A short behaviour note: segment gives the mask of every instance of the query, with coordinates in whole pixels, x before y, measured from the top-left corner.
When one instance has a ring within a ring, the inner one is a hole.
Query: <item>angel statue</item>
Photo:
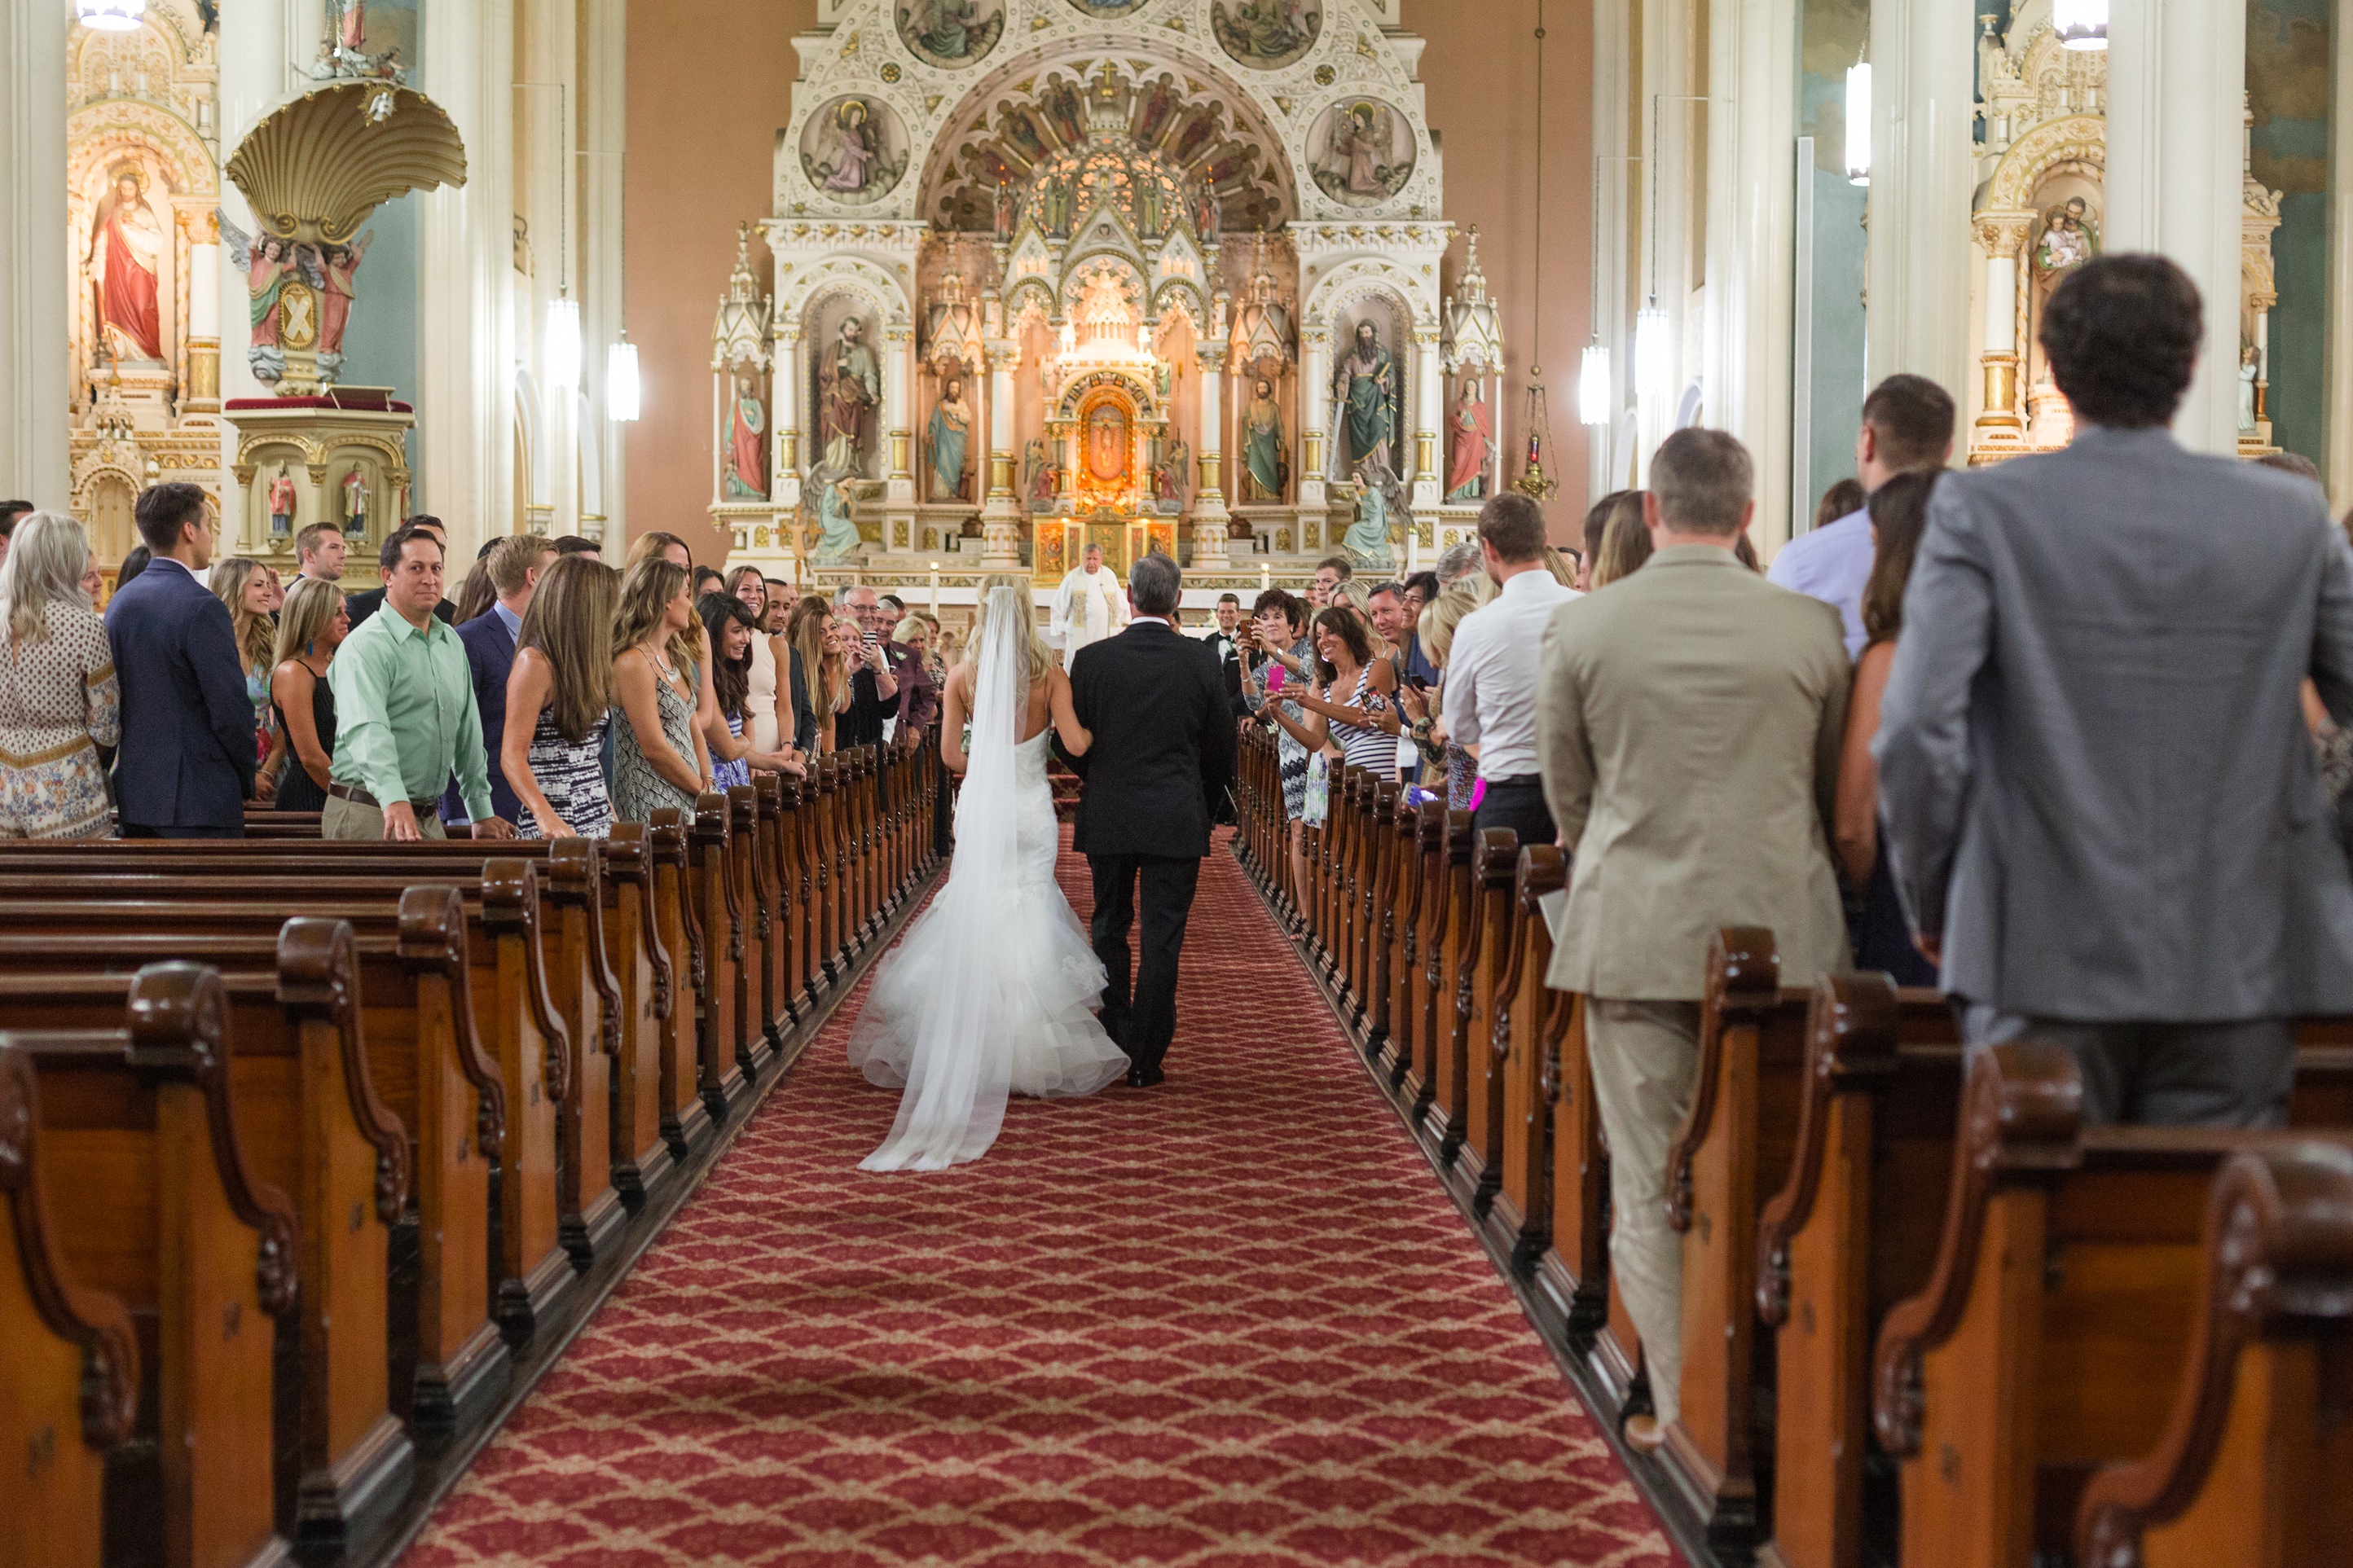
[[[818,528],[815,553],[819,561],[841,561],[854,558],[862,541],[854,519],[854,494],[856,473],[822,466],[812,478],[811,489]]]
[[[1343,535],[1341,544],[1358,565],[1386,572],[1395,566],[1390,542],[1393,526],[1414,527],[1406,489],[1384,458],[1367,458],[1358,463],[1355,473],[1359,486],[1357,516]]]
[[[829,138],[832,163],[820,185],[823,190],[855,194],[865,191],[872,177],[870,171],[878,155],[866,103],[852,98],[840,105]]]
[[[280,304],[289,282],[308,283],[312,289],[324,289],[324,273],[313,274],[309,247],[299,247],[275,236],[265,235],[255,240],[223,213],[218,215],[221,231],[234,266],[248,278],[249,299],[248,363],[257,380],[272,384],[282,379],[286,369],[280,319]]]

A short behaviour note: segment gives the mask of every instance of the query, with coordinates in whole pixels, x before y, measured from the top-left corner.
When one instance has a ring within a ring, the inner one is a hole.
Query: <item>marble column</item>
[[[781,322],[772,332],[770,362],[772,366],[771,385],[772,472],[770,492],[773,504],[781,513],[797,507],[799,501],[802,413],[798,403],[805,380],[803,366],[803,341],[797,322]]]
[[[68,270],[65,73],[69,12],[66,5],[37,3],[0,6],[0,234],[8,237],[0,246],[0,492],[62,511],[69,505],[69,412],[72,391],[65,315],[72,291]]]
[[[1794,137],[1796,8],[1781,0],[1719,0],[1710,10],[1707,123],[1706,299],[1702,363],[1704,425],[1728,431],[1746,446],[1756,463],[1757,513],[1751,542],[1767,559],[1789,537],[1791,419],[1789,386],[1794,251],[1794,195],[1789,150]]]
[[[1706,155],[1708,128],[1729,106],[1688,100],[1711,90],[1706,79],[1694,79],[1690,66],[1703,52],[1692,37],[1692,10],[1680,0],[1640,0],[1641,96],[1633,115],[1640,138],[1639,195],[1642,244],[1634,254],[1636,309],[1661,311],[1663,371],[1653,386],[1641,385],[1630,342],[1627,374],[1638,411],[1636,485],[1647,485],[1650,457],[1672,428],[1677,404],[1697,356],[1686,350],[1696,345],[1701,329],[1694,293],[1707,278],[1706,262],[1695,244],[1694,228],[1707,229],[1694,196],[1705,184],[1694,174],[1694,163]],[[1710,423],[1721,423],[1715,413],[1719,389],[1708,386]],[[1739,2],[1725,0],[1720,11]]]
[[[1630,454],[1613,449],[1619,413],[1631,402],[1629,278],[1640,276],[1633,244],[1631,195],[1642,188],[1643,164],[1630,160],[1636,148],[1630,119],[1641,93],[1632,39],[1637,0],[1595,0],[1593,10],[1593,55],[1591,122],[1599,230],[1593,246],[1599,273],[1593,284],[1594,315],[1589,332],[1608,351],[1610,374],[1609,420],[1584,428],[1588,446],[1588,503],[1621,486]],[[1489,495],[1499,493],[1504,432],[1498,422],[1493,433]],[[1500,405],[1500,378],[1490,388],[1491,424]]]
[[[1980,449],[2022,448],[2024,437],[2017,322],[2019,258],[2032,215],[1980,216],[1976,224],[1977,242],[1985,254],[1980,409],[1968,447]]]
[[[425,31],[417,85],[450,114],[467,150],[469,177],[465,184],[419,194],[418,335],[418,489],[413,506],[446,518],[452,531],[453,553],[468,559],[482,538],[515,531],[514,460],[516,326],[513,314],[513,0],[476,0],[470,6],[439,10]]]
[[[2172,425],[2176,437],[2190,449],[2232,455],[2238,448],[2236,381],[2241,275],[2242,142],[2245,27],[2244,8],[2222,0],[2114,0],[2110,12],[2104,251],[2155,250],[2181,265],[2203,296],[2206,335],[2194,378]]]
[[[183,394],[183,408],[190,412],[216,412],[220,406],[221,271],[222,247],[217,238],[217,218],[190,219],[193,240],[189,249],[188,309],[188,361]]]
[[[2324,342],[2323,427],[2326,432],[2322,466],[2337,513],[2353,504],[2353,47],[2334,50],[2329,121],[2327,265]],[[2337,0],[2334,7],[2334,37],[2338,41],[2353,39],[2353,0]]]
[[[1303,371],[1299,383],[1302,405],[1295,425],[1301,433],[1301,450],[1297,460],[1298,504],[1303,514],[1320,513],[1327,503],[1328,443],[1333,434],[1324,426],[1329,411],[1329,330],[1315,326],[1302,332]]]
[[[1443,458],[1439,449],[1439,434],[1443,425],[1444,380],[1440,367],[1439,334],[1434,326],[1419,327],[1414,333],[1412,405],[1414,450],[1410,487],[1410,501],[1417,510],[1436,506],[1441,501]]]
[[[889,500],[913,502],[914,499],[913,468],[912,359],[914,346],[913,331],[902,326],[884,330],[884,421],[890,443]]]
[[[579,253],[583,226],[575,128],[587,107],[575,81],[577,53],[575,0],[512,0],[520,17],[513,103],[517,211],[528,220],[533,267],[527,307],[540,349],[532,368],[539,380],[540,403],[532,503],[548,508],[545,532],[575,533],[579,518],[577,385],[594,385],[589,360],[603,352],[588,324]],[[551,374],[546,333],[551,305],[566,299],[581,306],[581,377],[574,387],[557,386]],[[485,526],[484,536],[523,530],[521,519],[509,528]]]
[[[1013,377],[1018,356],[1018,345],[1009,340],[996,340],[986,346],[988,378],[988,487],[982,511],[982,571],[1018,571],[1019,523],[1024,498],[1017,497],[1014,456],[1012,451],[1014,404]]]
[[[1972,137],[1976,19],[1973,0],[1872,0],[1870,22],[1873,112],[1871,182],[1868,192],[1867,320],[1868,380],[1873,384],[1900,371],[1933,379],[1966,408],[1968,395],[1970,273],[1969,225],[1975,175]]]
[[[595,479],[600,521],[589,518],[584,497],[583,533],[620,541],[627,533],[626,426],[611,423],[607,371],[609,347],[619,341],[626,325],[622,250],[627,94],[627,0],[582,0],[578,20],[581,158],[574,160],[579,193],[576,293],[583,304],[586,384],[595,388],[588,416],[599,423],[594,441],[583,441],[584,466],[593,453],[601,471]],[[781,429],[782,420],[772,416],[772,430]],[[781,451],[781,441],[772,436],[772,447]]]
[[[1220,343],[1205,339],[1197,345],[1197,360],[1200,369],[1200,427],[1198,458],[1200,479],[1192,502],[1194,566],[1200,571],[1224,571],[1228,564],[1227,537],[1230,516],[1222,489],[1222,462],[1224,419],[1224,383],[1229,352]]]

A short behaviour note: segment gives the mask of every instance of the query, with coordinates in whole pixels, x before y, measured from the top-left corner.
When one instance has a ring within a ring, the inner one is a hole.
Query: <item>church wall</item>
[[[770,212],[774,129],[787,122],[798,58],[790,40],[817,24],[818,0],[641,0],[628,8],[626,211],[626,289],[630,338],[639,348],[644,402],[640,420],[626,426],[628,525],[633,533],[663,529],[690,540],[697,563],[718,564],[727,550],[726,536],[708,523],[714,425],[711,410],[710,322],[734,261],[736,225]],[[766,247],[754,244],[751,255],[766,286]]]
[[[1805,0],[1799,12],[1799,134],[1815,138],[1813,167],[1811,370],[1805,494],[1815,503],[1830,486],[1854,474],[1853,450],[1862,404],[1868,387],[1864,304],[1866,235],[1862,221],[1869,187],[1852,184],[1845,167],[1845,71],[1860,58],[1868,40],[1869,7],[1862,0]],[[1811,505],[1791,521],[1800,531],[1811,522]]]
[[[1446,216],[1460,227],[1480,226],[1480,263],[1503,317],[1509,364],[1499,422],[1506,482],[1518,474],[1525,453],[1527,374],[1532,362],[1543,367],[1550,408],[1547,471],[1560,485],[1546,510],[1552,539],[1566,543],[1579,538],[1585,507],[1588,450],[1575,400],[1579,356],[1589,337],[1591,13],[1586,0],[1554,0],[1544,6],[1545,143],[1541,189],[1535,168],[1535,0],[1462,5],[1460,0],[1402,0],[1402,26],[1430,40],[1419,62],[1430,123],[1443,143]],[[1536,274],[1535,221],[1539,200],[1543,208],[1543,272]],[[1444,280],[1451,291],[1464,249],[1457,238]],[[1535,339],[1538,292],[1543,298],[1542,342]]]
[[[2246,78],[2253,114],[2251,175],[2267,189],[2282,193],[2279,226],[2271,238],[2279,301],[2270,313],[2268,409],[2274,444],[2312,458],[2338,490],[2346,476],[2330,474],[2323,415],[2326,336],[2327,183],[2332,5],[2328,0],[2259,0],[2249,5]]]

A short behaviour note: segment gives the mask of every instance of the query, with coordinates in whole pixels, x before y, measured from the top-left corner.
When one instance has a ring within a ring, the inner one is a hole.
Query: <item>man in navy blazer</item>
[[[148,568],[112,595],[105,618],[120,687],[123,740],[115,773],[118,812],[124,837],[243,837],[245,800],[253,795],[258,757],[256,720],[228,609],[197,577],[212,560],[209,504],[198,486],[173,481],[148,489],[136,503],[136,525],[153,557]]]
[[[511,823],[525,823],[520,801],[503,773],[501,758],[505,725],[505,699],[522,620],[541,575],[555,552],[553,542],[543,536],[531,535],[501,538],[485,558],[491,584],[498,595],[490,610],[457,626],[471,671],[488,763],[489,780],[498,816]],[[464,820],[465,811],[453,784],[444,797],[440,813],[446,821]]]

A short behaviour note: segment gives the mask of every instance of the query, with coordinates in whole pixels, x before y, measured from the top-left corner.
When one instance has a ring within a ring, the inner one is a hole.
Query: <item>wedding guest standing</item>
[[[1312,749],[1305,741],[1304,714],[1294,699],[1308,687],[1314,656],[1304,604],[1280,588],[1268,588],[1257,596],[1249,630],[1252,646],[1261,658],[1245,683],[1244,700],[1250,710],[1276,732],[1279,781],[1286,815],[1291,890],[1295,901],[1304,897],[1304,809]]]
[[[337,733],[336,709],[327,672],[350,630],[344,595],[335,582],[305,576],[297,579],[280,618],[270,692],[281,752],[288,757],[277,786],[276,804],[283,811],[324,811]]]
[[[828,650],[830,611],[825,599],[812,595],[802,598],[791,608],[781,640],[786,649],[786,665],[789,674],[794,749],[806,757],[830,748],[824,743],[835,694],[825,684],[824,664]]]
[[[713,651],[711,678],[719,722],[704,731],[716,788],[723,790],[749,782],[752,769],[797,774],[803,770],[794,758],[778,751],[755,747],[750,738],[746,708],[752,668],[752,649],[760,645],[750,606],[739,598],[712,592],[703,595],[696,606],[707,646]]]
[[[333,524],[322,522],[307,526],[295,536],[299,577],[334,583],[341,581],[347,554],[347,544],[340,529]]]
[[[941,692],[932,657],[932,627],[922,615],[909,614],[901,618],[893,628],[887,646],[900,686],[902,700],[894,740],[905,749],[916,747],[940,713]]]
[[[384,604],[386,590],[381,585],[347,595],[347,609],[354,630],[364,625]],[[406,519],[402,528],[416,528],[426,531],[442,549],[446,557],[448,532],[440,519],[428,514],[419,514]],[[455,604],[444,597],[437,602],[433,614],[446,625],[454,626],[458,620]]]
[[[248,558],[229,558],[215,563],[209,576],[209,588],[229,610],[248,700],[255,710],[258,761],[266,763],[276,750],[276,731],[270,695],[270,673],[274,664],[275,627],[271,620],[269,582],[261,563]],[[275,781],[266,764],[257,776],[257,797],[266,802],[271,798]]]
[[[135,748],[135,759],[116,773],[117,807],[125,837],[243,837],[245,799],[252,794],[259,758],[254,705],[244,689],[238,647],[229,610],[197,577],[211,563],[210,505],[200,487],[177,481],[153,487],[136,503],[137,525],[152,553],[149,567],[132,583],[119,585],[107,608],[106,624],[121,688],[122,729]]]
[[[768,605],[766,582],[756,566],[736,568],[726,574],[726,593],[742,603],[754,618],[748,685],[744,702],[744,721],[752,747],[771,753],[782,750],[778,708],[779,668],[766,626]]]
[[[500,818],[522,826],[522,802],[504,773],[502,743],[506,731],[506,694],[512,671],[521,625],[543,573],[556,553],[552,540],[537,535],[512,535],[495,540],[477,567],[483,571],[493,596],[482,611],[459,622],[455,630],[465,653],[482,733],[493,811]],[[446,792],[440,809],[445,821],[455,823],[467,817],[455,789]]]
[[[856,637],[843,648],[850,662],[849,703],[837,722],[838,742],[843,750],[881,743],[885,736],[885,723],[899,714],[899,671],[885,644],[887,631],[894,622],[871,586],[856,585],[841,589],[836,596],[836,614],[849,621]]]
[[[1340,748],[1343,765],[1367,769],[1382,778],[1395,780],[1398,771],[1397,737],[1399,726],[1389,697],[1375,689],[1380,668],[1374,660],[1371,637],[1365,619],[1345,606],[1334,605],[1318,614],[1313,626],[1317,658],[1314,680],[1293,700],[1306,717],[1293,733],[1312,752],[1330,744]],[[1277,703],[1277,723],[1288,730],[1293,726]]]
[[[0,502],[0,562],[4,562],[14,529],[24,518],[32,514],[35,510],[30,501],[11,500]]]
[[[1478,756],[1478,774],[1486,786],[1474,817],[1475,830],[1511,829],[1521,845],[1551,844],[1557,837],[1546,801],[1535,740],[1538,674],[1545,627],[1556,609],[1579,596],[1544,566],[1545,521],[1538,502],[1514,490],[1487,500],[1479,515],[1478,538],[1487,577],[1498,589],[1493,601],[1461,623],[1451,643],[1442,696],[1451,736]]]
[[[612,705],[616,712],[613,805],[621,820],[643,822],[659,806],[677,807],[691,817],[698,794],[713,786],[703,730],[696,724],[698,626],[686,569],[661,555],[648,555],[630,567],[621,584],[613,628]]]
[[[107,630],[79,585],[90,556],[81,524],[59,513],[35,512],[17,519],[7,555],[0,561],[0,625],[7,637],[8,666],[0,684],[0,839],[111,837],[110,806],[100,748],[115,745],[121,731],[118,685]]]
[[[379,552],[379,573],[385,585],[382,612],[351,632],[329,670],[338,717],[338,732],[322,829],[325,838],[412,840],[447,837],[437,813],[441,789],[453,774],[475,837],[512,838],[514,828],[492,808],[482,730],[470,667],[459,634],[438,618],[443,555],[435,535],[413,525],[388,536]]]
[[[602,761],[611,719],[612,642],[621,577],[591,552],[560,555],[541,577],[518,626],[515,659],[505,697],[501,747],[501,767],[524,811],[515,823],[518,838],[606,837],[615,819]]]

